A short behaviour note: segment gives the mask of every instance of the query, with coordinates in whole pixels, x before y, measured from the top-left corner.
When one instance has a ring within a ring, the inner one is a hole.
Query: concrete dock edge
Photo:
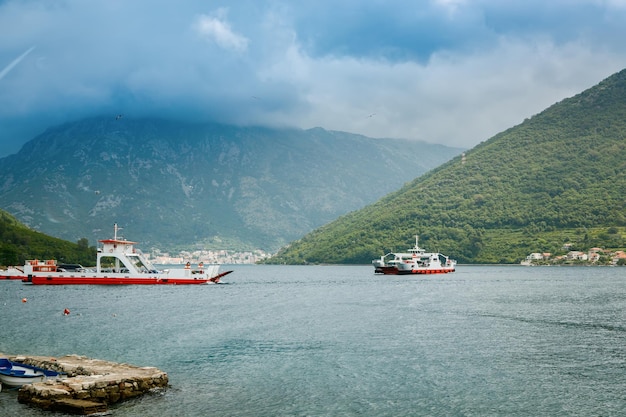
[[[107,411],[109,405],[137,397],[153,390],[165,389],[168,385],[168,377],[166,373],[154,367],[144,367],[89,358],[77,355],[69,355],[57,358],[52,357],[19,355],[14,356],[0,355],[13,361],[27,364],[63,373],[63,376],[36,383],[22,386],[18,392],[18,401],[25,404],[29,404],[46,410],[85,415]]]

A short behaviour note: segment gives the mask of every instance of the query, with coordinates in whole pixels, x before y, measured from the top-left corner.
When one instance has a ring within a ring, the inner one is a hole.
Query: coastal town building
[[[271,254],[261,250],[235,252],[224,250],[198,250],[196,251],[183,251],[177,254],[162,253],[159,251],[152,252],[148,257],[154,264],[163,265],[178,265],[190,262],[194,264],[201,262],[207,263],[232,264],[254,264],[271,256]]]
[[[586,264],[619,265],[626,265],[626,252],[621,250],[611,251],[596,247],[590,249],[586,252],[582,251],[570,250],[571,246],[563,247],[569,251],[564,255],[552,256],[552,253],[541,253],[537,252],[529,254],[525,259],[520,262],[521,265],[539,265],[562,264]]]

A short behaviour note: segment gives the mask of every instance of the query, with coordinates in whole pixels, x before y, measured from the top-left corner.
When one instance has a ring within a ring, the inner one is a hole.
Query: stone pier
[[[18,402],[33,405],[45,410],[58,411],[75,414],[88,414],[107,411],[109,405],[140,396],[152,390],[167,388],[168,382],[168,377],[166,373],[153,367],[140,367],[127,364],[111,362],[74,355],[69,355],[57,358],[38,356],[4,356],[15,362],[20,362],[63,373],[63,377],[22,386],[18,392]]]

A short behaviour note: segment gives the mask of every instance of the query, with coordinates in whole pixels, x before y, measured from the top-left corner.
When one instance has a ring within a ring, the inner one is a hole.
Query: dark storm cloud
[[[242,124],[285,125],[343,130],[375,137],[402,137],[469,147],[560,100],[593,85],[626,65],[625,35],[626,5],[624,1],[576,0],[534,1],[395,0],[298,2],[279,0],[239,1],[156,1],[8,0],[0,4],[0,157],[16,152],[23,143],[51,125],[97,114],[166,117]]]

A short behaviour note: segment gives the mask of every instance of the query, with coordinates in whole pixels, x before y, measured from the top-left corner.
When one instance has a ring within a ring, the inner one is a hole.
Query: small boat
[[[416,236],[416,242],[414,247],[409,249],[403,253],[397,253],[391,252],[372,261],[375,269],[375,273],[390,275],[425,274],[439,274],[455,272],[456,261],[440,253],[434,252],[426,252],[425,249],[419,247],[418,242],[418,236]]]
[[[0,358],[0,383],[7,387],[19,387],[26,384],[43,381],[49,378],[54,378],[64,375],[54,371],[44,369],[34,366],[8,360],[7,358]]]
[[[24,266],[24,282],[36,285],[68,285],[72,284],[95,285],[153,285],[162,284],[177,285],[218,283],[222,277],[233,271],[219,272],[220,264],[214,264],[206,265],[201,262],[193,269],[189,261],[184,268],[178,268],[159,270],[138,250],[134,246],[137,242],[131,242],[117,236],[119,228],[114,224],[114,238],[98,241],[103,245],[98,248],[95,270],[80,267],[62,268],[53,260],[28,260]]]

